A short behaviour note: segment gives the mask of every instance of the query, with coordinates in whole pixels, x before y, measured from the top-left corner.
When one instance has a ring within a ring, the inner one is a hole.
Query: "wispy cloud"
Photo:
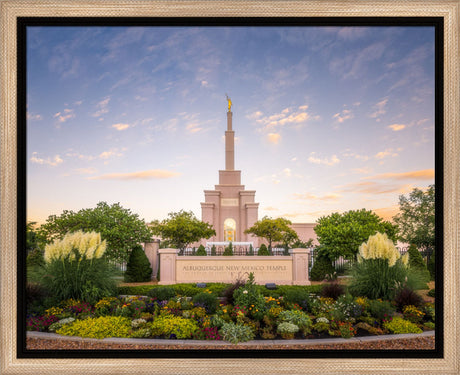
[[[306,200],[315,200],[324,201],[337,200],[342,197],[341,196],[340,194],[334,193],[330,193],[322,195],[318,195],[310,193],[306,192],[308,193],[294,193],[294,197],[297,199]]]
[[[412,171],[400,173],[385,173],[367,177],[363,177],[363,179],[375,179],[406,180],[410,179],[415,180],[433,180],[435,175],[434,169],[426,169],[422,170]]]
[[[63,123],[69,120],[70,119],[75,118],[75,114],[73,109],[66,108],[62,112],[58,112],[52,117],[57,118],[57,120],[62,123]]]
[[[87,179],[96,180],[138,180],[161,179],[166,179],[176,177],[180,175],[180,173],[164,170],[160,170],[156,169],[154,170],[150,170],[142,171],[127,173],[116,173],[106,174],[98,176],[90,177]]]
[[[345,109],[340,112],[333,115],[333,117],[338,123],[342,123],[347,120],[353,118],[354,116],[351,110],[347,109]]]
[[[108,104],[109,104],[111,98],[110,97],[106,97],[106,98],[97,103],[96,106],[97,110],[91,115],[94,117],[100,117],[105,114],[109,112],[108,108]]]
[[[399,212],[399,206],[393,206],[391,207],[386,207],[374,209],[371,211],[373,211],[379,216],[383,219],[387,221],[391,221],[393,217],[397,215]]]
[[[261,117],[263,113],[259,111],[251,114],[246,117],[250,119],[255,119],[256,122],[263,126],[258,131],[272,131],[279,127],[288,126],[286,125],[300,126],[304,124],[309,120],[312,119],[311,115],[307,112],[308,107],[307,105],[303,105],[296,108],[297,109],[287,108],[283,109],[281,112],[273,114],[269,116]],[[315,116],[312,118],[317,119],[319,116]]]
[[[123,152],[121,151],[126,151],[126,149],[119,150],[118,148],[113,148],[108,151],[104,151],[97,156],[101,159],[105,159],[105,160],[109,159],[113,157],[119,157],[123,156]]]
[[[114,124],[110,127],[117,129],[115,130],[122,131],[127,129],[131,126],[129,124],[121,123],[116,123],[118,124]]]
[[[406,128],[406,125],[402,124],[392,124],[388,126],[388,128],[394,131],[400,131]]]
[[[372,118],[376,118],[378,122],[379,121],[379,117],[387,112],[386,107],[386,106],[388,102],[388,98],[384,98],[373,106],[374,112],[372,112],[369,116]]]
[[[338,192],[345,193],[350,193],[369,194],[373,195],[380,194],[385,194],[396,193],[400,194],[409,192],[413,188],[413,184],[397,184],[385,183],[373,181],[362,181],[358,182],[344,185],[339,188]]]
[[[267,139],[270,143],[277,144],[278,144],[281,138],[281,135],[278,133],[270,133],[268,134],[267,135]]]
[[[375,158],[378,159],[383,159],[389,157],[396,157],[400,155],[396,152],[396,150],[389,148],[374,155]]]
[[[27,120],[42,120],[42,116],[39,114],[32,114],[28,112],[27,111],[26,117],[27,115]]]
[[[55,155],[55,156],[51,158],[49,157],[45,159],[38,157],[38,153],[33,151],[31,159],[29,160],[33,163],[43,165],[57,166],[63,163],[64,160],[58,155]]]
[[[357,159],[362,161],[366,161],[369,160],[369,156],[365,155],[358,154],[348,150],[342,154],[344,157],[348,157]]]
[[[312,152],[307,160],[311,163],[316,164],[320,164],[325,165],[332,166],[340,162],[340,159],[335,155],[333,155],[329,158],[321,158],[314,156],[317,154],[314,152]]]
[[[97,169],[93,167],[89,167],[87,168],[79,168],[75,169],[75,172],[79,174],[93,174],[97,173]]]

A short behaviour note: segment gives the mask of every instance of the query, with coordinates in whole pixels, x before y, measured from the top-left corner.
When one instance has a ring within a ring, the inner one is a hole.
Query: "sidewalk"
[[[176,348],[182,344],[188,348],[204,346],[211,347],[233,346],[234,345],[226,341],[196,340],[157,339],[121,338],[106,338],[102,339],[84,338],[73,336],[64,336],[53,333],[32,331],[27,331],[27,338],[33,338],[51,340],[76,341],[80,342],[143,345],[156,345],[173,346]],[[405,339],[410,339],[435,336],[435,331],[427,331],[420,334],[407,334],[354,337],[349,339],[339,338],[314,339],[302,340],[254,340],[242,343],[238,343],[237,345],[249,348],[254,347],[265,347],[269,348],[274,346],[293,347],[299,344],[303,346],[307,345],[310,346],[329,344],[364,343],[370,342]]]

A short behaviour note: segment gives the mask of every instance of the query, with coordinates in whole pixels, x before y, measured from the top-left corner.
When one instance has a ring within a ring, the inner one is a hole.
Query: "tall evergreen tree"
[[[143,282],[151,280],[152,270],[150,263],[141,245],[135,245],[131,251],[127,265],[127,268],[124,277],[125,282]]]

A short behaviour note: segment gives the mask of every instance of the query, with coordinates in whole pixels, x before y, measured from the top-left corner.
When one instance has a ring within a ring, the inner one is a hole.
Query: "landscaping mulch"
[[[173,344],[143,344],[139,345],[133,344],[123,344],[92,341],[79,341],[52,339],[27,338],[27,350],[33,350],[37,349],[44,350],[102,350],[125,349],[129,350],[142,349],[146,350],[171,349],[178,349],[187,350],[191,349],[242,350],[252,349],[259,350],[269,349],[274,350],[292,349],[297,350],[319,350],[323,349],[336,350],[435,350],[435,340],[434,336],[405,339],[386,340],[343,343],[337,343],[307,344],[303,343],[287,344],[275,344],[268,346],[255,344],[239,344],[201,345]]]

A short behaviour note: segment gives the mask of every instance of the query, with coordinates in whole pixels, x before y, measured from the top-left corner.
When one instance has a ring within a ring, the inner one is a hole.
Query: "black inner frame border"
[[[389,358],[444,358],[443,288],[443,261],[443,240],[444,230],[443,226],[444,146],[444,115],[443,111],[444,99],[444,21],[443,17],[17,17],[17,187],[17,281],[18,285],[17,296],[18,305],[17,314],[17,358],[204,358]],[[27,79],[26,65],[27,67],[26,45],[27,27],[69,26],[102,27],[106,26],[199,27],[213,26],[232,27],[278,27],[353,26],[380,27],[384,26],[407,27],[434,27],[435,33],[435,205],[436,224],[435,228],[436,254],[436,288],[435,309],[436,319],[435,350],[338,350],[332,349],[316,350],[300,349],[272,350],[268,349],[258,350],[252,349],[246,350],[182,349],[150,350],[144,349],[130,350],[26,350],[26,292],[26,254],[25,250],[26,234],[26,170],[27,146],[26,141],[27,121],[26,117]]]

